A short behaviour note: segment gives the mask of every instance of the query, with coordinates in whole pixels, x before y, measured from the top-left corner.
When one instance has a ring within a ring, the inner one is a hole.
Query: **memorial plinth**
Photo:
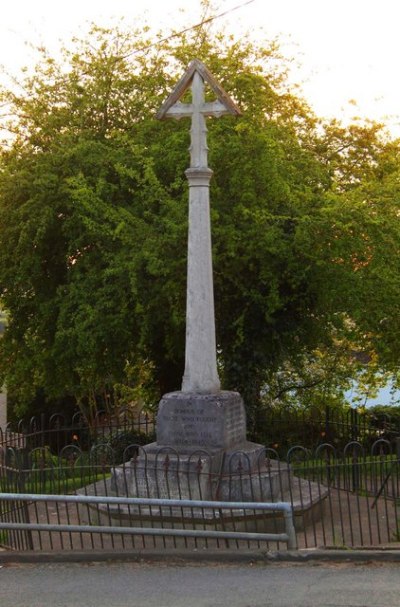
[[[168,446],[217,449],[227,449],[238,445],[246,441],[246,419],[244,405],[240,395],[235,392],[221,391],[216,394],[200,394],[180,392],[174,392],[165,395],[160,402],[157,417],[157,442],[159,446]]]
[[[127,489],[130,496],[137,497],[167,497],[166,482],[166,457],[168,464],[168,497],[187,497],[196,495],[197,499],[215,499],[218,491],[221,499],[221,479],[226,476],[247,475],[258,472],[264,467],[265,451],[263,446],[247,441],[246,436],[246,418],[244,404],[239,392],[221,391],[215,394],[203,394],[175,392],[164,395],[159,405],[156,428],[156,442],[144,446],[136,457],[127,464],[115,469],[113,475],[114,489],[120,493]]]

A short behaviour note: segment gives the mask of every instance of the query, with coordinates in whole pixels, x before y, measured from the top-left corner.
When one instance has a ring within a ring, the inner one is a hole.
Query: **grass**
[[[362,468],[364,472],[370,472],[375,471],[380,468],[387,468],[400,462],[396,454],[389,454],[384,456],[368,456],[353,458],[354,457],[338,458],[331,457],[328,459],[313,459],[309,458],[302,460],[293,460],[289,463],[293,470],[323,470],[327,468],[345,470],[353,470],[355,466]]]
[[[400,477],[400,462],[396,455],[391,454],[384,457],[378,456],[367,456],[354,459],[350,457],[340,459],[332,458],[328,460],[320,459],[312,459],[290,462],[294,476],[325,485],[353,492],[362,495],[376,496],[381,491],[392,498],[398,497]]]
[[[60,495],[74,493],[75,491],[95,482],[108,479],[111,475],[109,472],[101,471],[94,472],[79,468],[74,470],[59,468],[55,469],[51,468],[37,470],[23,471],[16,475],[15,479],[6,479],[0,480],[0,492],[19,493],[52,494]]]

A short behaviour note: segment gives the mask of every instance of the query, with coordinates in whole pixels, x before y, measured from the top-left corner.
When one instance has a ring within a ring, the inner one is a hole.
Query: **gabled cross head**
[[[196,97],[197,90],[193,90],[193,84],[201,79],[204,88],[204,83],[208,84],[214,92],[217,98],[216,101],[207,103],[203,101],[200,110],[203,115],[218,117],[225,114],[238,115],[242,114],[240,110],[224,90],[204,64],[195,58],[190,64],[188,68],[175,87],[167,99],[156,114],[156,118],[160,120],[171,117],[179,119],[183,117],[192,117],[195,107],[199,101]],[[192,84],[193,99],[191,104],[185,104],[179,101],[186,91]]]
[[[205,116],[212,116],[217,117],[227,114],[238,116],[242,113],[202,62],[194,59],[156,115],[158,119],[191,117],[192,121],[191,134],[191,168],[207,168],[207,149]],[[216,100],[209,102],[205,101],[204,92],[205,82],[211,87],[216,96]],[[183,103],[179,101],[190,86],[192,90],[192,103]]]

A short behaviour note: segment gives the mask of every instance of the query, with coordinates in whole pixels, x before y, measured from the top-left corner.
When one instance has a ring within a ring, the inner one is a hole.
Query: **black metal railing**
[[[0,429],[0,446],[11,446],[20,449],[49,448],[52,453],[58,453],[67,445],[73,444],[84,450],[91,449],[95,444],[108,442],[112,448],[114,439],[118,447],[136,442],[142,444],[150,441],[155,431],[155,416],[150,411],[144,410],[138,412],[127,409],[121,409],[117,413],[111,414],[105,411],[98,411],[90,420],[78,411],[70,417],[57,413],[48,416],[42,415],[33,417],[28,420],[23,419],[17,422],[10,423],[5,427]]]
[[[400,419],[382,412],[378,414],[367,409],[358,409],[352,408],[342,409],[331,407],[316,409],[299,409],[292,407],[280,407],[276,408],[269,408],[259,411],[254,439],[258,442],[274,447],[283,456],[292,445],[299,444],[314,450],[320,444],[328,443],[341,450],[351,441],[356,441],[362,444],[365,448],[370,449],[373,443],[382,438],[393,442],[400,434]]]
[[[336,449],[342,449],[350,442],[354,441],[362,444],[365,449],[370,449],[378,439],[385,439],[392,443],[400,436],[400,418],[383,413],[378,414],[365,409],[358,410],[353,408],[341,409],[330,407],[315,409],[299,409],[291,407],[264,408],[258,412],[256,427],[249,439],[275,449],[283,458],[292,445],[300,444],[312,450],[323,444],[329,443]],[[8,424],[6,428],[0,428],[0,445],[22,447],[29,449],[48,446],[53,453],[59,453],[61,449],[67,445],[74,444],[82,449],[87,450],[97,443],[108,442],[112,448],[121,450],[132,443],[144,444],[154,440],[155,428],[155,414],[151,408],[137,412],[126,408],[112,414],[105,411],[99,411],[89,420],[79,412],[69,417],[58,413],[48,416],[44,415],[36,416],[30,419]]]
[[[58,455],[54,455],[48,446],[27,450],[25,446],[0,447],[0,493],[14,493],[106,496],[175,499],[189,499],[239,502],[288,502],[293,509],[299,547],[347,547],[400,545],[400,461],[398,453],[390,441],[379,439],[368,449],[358,442],[350,441],[342,450],[329,443],[323,443],[313,450],[298,445],[291,447],[283,458],[271,447],[260,453],[257,461],[250,462],[247,453],[234,452],[218,471],[212,468],[212,455],[203,450],[193,453],[189,459],[181,456],[173,449],[163,448],[148,458],[141,445],[134,444],[124,448],[122,459],[107,441],[98,443],[87,451],[74,444],[64,446]],[[16,503],[0,504],[0,516],[3,522],[22,522],[26,519],[51,520],[51,506],[34,511],[33,504],[25,511]],[[6,538],[0,535],[0,543],[13,549],[32,549],[32,538],[15,528]],[[243,518],[222,520],[238,529],[261,524],[256,511]],[[263,517],[263,528],[275,534],[281,530],[277,517]],[[72,518],[72,511],[64,508],[55,513],[63,525],[68,518],[75,524],[79,524],[79,512]],[[152,512],[141,509],[137,519],[143,524],[152,524]],[[113,525],[121,525],[132,513],[114,513]],[[207,523],[201,510],[197,509],[195,524],[201,527]],[[167,524],[181,526],[188,523],[171,515]],[[44,545],[49,546],[46,536],[44,532],[40,535]],[[111,517],[110,510],[106,509],[104,516]],[[146,546],[152,546],[152,540],[148,538]],[[37,539],[34,549],[40,549]]]

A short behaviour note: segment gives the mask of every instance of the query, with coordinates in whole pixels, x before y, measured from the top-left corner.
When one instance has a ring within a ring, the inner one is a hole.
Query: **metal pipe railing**
[[[223,509],[236,510],[269,511],[283,511],[286,533],[272,533],[250,532],[197,529],[187,529],[132,527],[94,525],[4,522],[0,520],[0,530],[20,530],[52,532],[103,533],[129,535],[167,536],[258,541],[267,541],[286,542],[289,549],[296,549],[297,545],[292,505],[285,502],[268,503],[262,502],[233,502],[215,501],[139,498],[95,496],[26,494],[16,493],[0,493],[0,503],[8,501],[19,502],[45,502],[70,503],[92,505],[113,505],[161,507],[195,508],[219,510]]]

